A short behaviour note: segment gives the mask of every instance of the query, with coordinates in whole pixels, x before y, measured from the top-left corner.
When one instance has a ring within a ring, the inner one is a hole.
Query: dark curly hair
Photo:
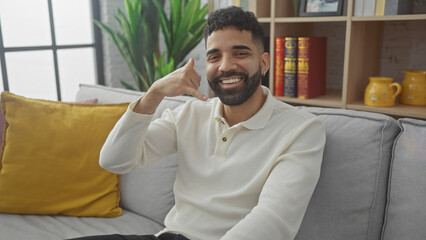
[[[219,9],[211,13],[207,20],[206,25],[204,29],[204,35],[206,45],[207,43],[207,39],[214,31],[221,30],[227,27],[233,27],[241,31],[246,30],[252,32],[252,38],[254,42],[258,42],[264,51],[264,35],[262,27],[253,13],[249,11],[245,11],[239,7],[231,6],[230,7]]]

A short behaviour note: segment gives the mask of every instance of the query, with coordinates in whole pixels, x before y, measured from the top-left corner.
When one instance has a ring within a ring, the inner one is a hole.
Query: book
[[[275,62],[274,89],[274,95],[277,96],[284,96],[284,44],[285,38],[283,37],[276,37],[275,40]]]
[[[375,11],[375,16],[384,16],[385,8],[385,4],[386,0],[376,0]]]
[[[408,14],[412,14],[413,10],[413,6],[414,0],[386,0],[385,6],[384,15],[397,15]]]
[[[214,6],[214,10],[220,9],[221,8],[225,8],[233,5],[234,6],[240,7],[244,10],[246,11],[251,10],[253,4],[252,1],[248,0],[214,0],[213,4]]]
[[[221,8],[225,8],[229,6],[233,5],[233,0],[214,0],[214,10],[220,9]]]
[[[233,0],[233,5],[239,7],[240,7],[244,10],[246,11],[250,10],[249,5],[250,5],[250,1],[248,0]]]
[[[326,57],[327,41],[326,37],[298,37],[298,62],[297,69],[298,67],[297,80],[297,97],[301,99],[307,99],[316,97],[325,94],[326,66]]]
[[[354,11],[353,15],[356,16],[363,16],[364,7],[363,9],[364,0],[354,0]]]
[[[364,11],[363,9],[363,16],[374,16],[375,14],[375,12],[376,0],[364,0],[363,7]]]
[[[298,56],[297,47],[297,37],[285,37],[284,50],[284,96],[289,97],[297,97],[297,54]]]

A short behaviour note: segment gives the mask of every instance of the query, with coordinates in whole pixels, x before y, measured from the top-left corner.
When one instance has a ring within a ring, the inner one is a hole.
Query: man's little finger
[[[208,97],[203,94],[195,89],[193,88],[192,87],[189,93],[191,95],[194,97],[195,97],[203,101],[209,100],[208,99]]]

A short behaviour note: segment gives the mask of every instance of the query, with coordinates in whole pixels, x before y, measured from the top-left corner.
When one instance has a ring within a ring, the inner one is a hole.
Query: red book
[[[276,37],[275,40],[275,65],[274,86],[274,95],[277,96],[284,96],[284,46],[285,38],[283,37]]]
[[[317,97],[325,94],[326,72],[326,48],[327,44],[326,37],[298,37],[298,63],[297,86],[297,97],[301,99],[307,99]]]

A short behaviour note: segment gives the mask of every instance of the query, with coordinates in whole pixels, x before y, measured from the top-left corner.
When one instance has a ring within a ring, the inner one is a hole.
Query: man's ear
[[[263,77],[269,69],[270,58],[269,53],[265,52],[264,51],[261,55],[260,60],[262,75]]]

